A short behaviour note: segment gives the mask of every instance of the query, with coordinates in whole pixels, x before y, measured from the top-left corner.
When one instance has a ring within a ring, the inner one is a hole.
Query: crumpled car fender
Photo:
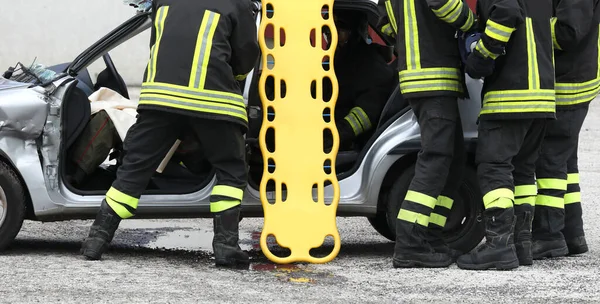
[[[9,136],[25,139],[34,139],[40,136],[44,128],[48,116],[49,106],[46,101],[44,95],[38,92],[34,89],[25,89],[5,90],[0,90],[0,137]]]

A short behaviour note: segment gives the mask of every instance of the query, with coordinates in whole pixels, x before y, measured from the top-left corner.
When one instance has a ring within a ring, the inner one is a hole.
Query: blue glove
[[[466,66],[468,56],[472,51],[479,40],[481,35],[480,33],[476,32],[477,33],[464,34],[460,35],[458,41],[459,45],[459,49],[461,56],[462,61]]]

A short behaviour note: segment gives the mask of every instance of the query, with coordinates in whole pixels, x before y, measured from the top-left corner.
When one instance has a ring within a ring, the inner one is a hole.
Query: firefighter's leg
[[[408,100],[417,117],[420,127],[422,148],[418,155],[415,170],[415,175],[410,185],[399,212],[396,224],[396,242],[393,260],[394,267],[447,267],[453,262],[448,253],[436,252],[428,241],[428,227],[431,213],[437,202],[437,198],[444,187],[452,161],[454,148],[455,124],[460,123],[456,98],[441,97]]]
[[[561,231],[564,226],[565,213],[564,208],[564,198],[567,186],[567,161],[573,150],[571,125],[572,111],[557,111],[557,120],[549,121],[548,124],[536,170],[538,193],[535,205],[535,214],[532,228],[533,240],[532,259],[541,259],[547,257],[557,257],[564,256],[569,252],[563,235]]]
[[[573,146],[573,150],[567,162],[567,190],[564,201],[565,207],[565,220],[563,232],[568,248],[570,254],[579,254],[587,252],[588,248],[583,227],[582,213],[581,196],[579,182],[578,159],[578,150],[579,134],[584,121],[587,115],[589,105],[581,108],[574,110],[574,116],[571,122],[573,125],[573,130],[572,135],[575,139],[571,142]]]
[[[243,195],[247,182],[247,169],[245,157],[245,143],[242,131],[239,125],[229,122],[213,120],[199,120],[194,123],[194,128],[202,146],[207,159],[216,170],[217,185],[212,190],[210,201],[210,208],[214,218],[213,223],[214,229],[213,246],[216,266],[229,267],[240,267],[247,268],[249,264],[249,256],[239,246],[239,220]]]
[[[544,134],[546,121],[540,120],[533,123],[526,136],[520,151],[513,159],[513,164],[514,168],[513,175],[515,187],[515,198],[514,202],[516,221],[514,233],[514,238],[515,246],[520,265],[532,265],[533,261],[532,256],[532,234],[531,234],[534,209],[537,191],[536,185],[535,174],[536,163],[539,157],[540,150]]]
[[[459,116],[455,127],[454,148],[453,158],[446,183],[441,193],[437,198],[436,206],[431,213],[428,226],[429,230],[430,242],[436,252],[444,252],[449,254],[454,260],[463,253],[449,247],[445,242],[443,238],[443,230],[446,225],[448,219],[455,199],[463,179],[466,157],[464,149],[464,136],[461,121]]]
[[[514,227],[516,219],[513,206],[514,202],[514,186],[512,173],[514,169],[512,162],[513,158],[520,152],[522,144],[533,122],[532,120],[502,120],[498,121],[482,119],[479,124],[476,160],[479,181],[485,207],[484,215],[486,242],[470,253],[460,256],[457,260],[457,265],[462,269],[484,270],[492,268],[501,269],[512,269],[518,267],[519,263],[514,244]]]
[[[140,196],[147,186],[149,180],[168,151],[176,140],[181,123],[186,118],[179,115],[148,110],[140,113],[135,124],[130,128],[124,141],[124,149],[125,153],[123,163],[118,169],[116,178],[101,204],[95,220],[90,229],[89,235],[82,245],[82,253],[87,259],[98,260],[111,242],[121,220],[134,216]]]

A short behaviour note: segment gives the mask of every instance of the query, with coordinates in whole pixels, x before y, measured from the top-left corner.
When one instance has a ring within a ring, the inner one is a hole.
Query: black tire
[[[26,208],[26,199],[23,187],[20,180],[14,170],[4,162],[0,161],[0,201],[0,205],[5,200],[6,205],[4,221],[0,225],[0,251],[3,251],[15,239],[21,228],[24,220]],[[3,216],[0,213],[0,222]],[[3,191],[5,198],[1,196]]]
[[[444,238],[450,247],[465,252],[469,252],[478,245],[483,238],[485,233],[483,224],[481,219],[484,208],[479,188],[476,171],[471,165],[467,165],[463,182],[459,190],[445,228],[444,229]],[[395,230],[397,215],[414,174],[414,164],[404,170],[392,185],[387,196],[385,210],[385,214],[382,212],[375,217],[369,220],[375,229],[382,235],[391,240],[395,241]],[[384,227],[384,214],[387,227]]]

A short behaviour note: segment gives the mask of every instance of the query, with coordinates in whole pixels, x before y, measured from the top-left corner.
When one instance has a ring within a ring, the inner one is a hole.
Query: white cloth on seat
[[[136,121],[137,111],[137,103],[126,98],[114,91],[108,88],[102,87],[87,98],[90,100],[91,112],[92,115],[102,110],[106,111],[106,112],[112,121],[122,141],[124,140],[128,130]]]

